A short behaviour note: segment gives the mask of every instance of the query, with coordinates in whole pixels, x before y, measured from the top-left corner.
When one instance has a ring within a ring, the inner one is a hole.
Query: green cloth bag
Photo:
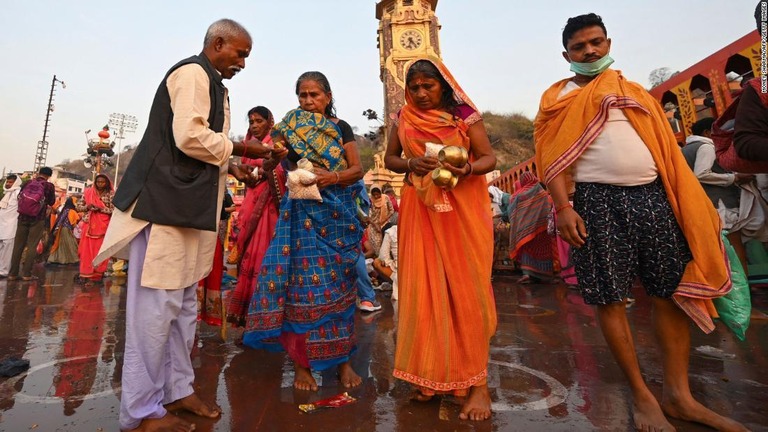
[[[749,275],[748,280],[752,285],[759,284],[768,284],[768,252],[760,241],[752,239],[745,243],[745,247],[747,255]]]
[[[724,296],[713,300],[716,309],[719,315],[719,319],[735,334],[740,341],[745,341],[745,334],[750,322],[751,308],[750,288],[742,265],[734,249],[723,232],[721,236],[724,243],[730,264],[732,284],[732,288],[730,292]]]

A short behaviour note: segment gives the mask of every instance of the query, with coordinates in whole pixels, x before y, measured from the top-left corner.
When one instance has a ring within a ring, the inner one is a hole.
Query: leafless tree
[[[661,67],[651,71],[648,78],[651,89],[661,84],[669,79],[678,73],[673,71],[668,67]]]

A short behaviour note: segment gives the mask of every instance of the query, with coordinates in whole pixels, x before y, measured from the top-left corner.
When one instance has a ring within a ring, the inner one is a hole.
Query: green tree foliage
[[[374,160],[373,156],[378,152],[377,140],[372,140],[367,136],[355,135],[355,139],[357,144],[359,154],[362,167],[364,173],[373,168],[374,166]],[[373,135],[370,136],[375,138]]]
[[[533,121],[521,113],[503,114],[488,112],[484,112],[482,116],[493,149],[497,157],[497,168],[503,172],[533,157],[534,153],[533,130]]]

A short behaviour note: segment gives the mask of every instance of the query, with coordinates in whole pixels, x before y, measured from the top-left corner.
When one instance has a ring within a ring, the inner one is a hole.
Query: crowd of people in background
[[[114,192],[111,181],[105,174],[98,174],[82,195],[69,195],[64,191],[58,191],[49,180],[53,173],[51,168],[43,166],[33,178],[24,183],[20,175],[12,174],[7,176],[0,208],[0,270],[0,277],[13,281],[19,279],[29,282],[38,278],[31,272],[36,261],[49,265],[80,265],[77,280],[83,282],[96,282],[102,280],[110,260],[94,264],[94,258],[100,247],[109,223],[112,210],[111,198]]]

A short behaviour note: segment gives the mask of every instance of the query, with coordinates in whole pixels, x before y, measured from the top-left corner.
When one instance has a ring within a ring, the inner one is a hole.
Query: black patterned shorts
[[[658,180],[645,185],[628,187],[594,183],[577,183],[574,199],[574,208],[585,222],[588,236],[583,247],[572,249],[578,283],[585,303],[593,305],[603,305],[621,302],[628,297],[635,278],[639,277],[648,295],[663,298],[670,298],[678,286],[686,266],[692,257],[685,238],[670,207],[662,182]]]

